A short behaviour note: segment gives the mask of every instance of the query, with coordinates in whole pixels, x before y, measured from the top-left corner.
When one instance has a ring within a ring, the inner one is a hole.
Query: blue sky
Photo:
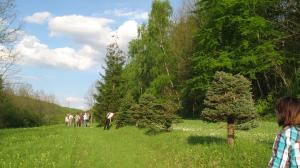
[[[21,76],[23,81],[32,85],[35,90],[42,90],[49,94],[54,94],[61,105],[84,109],[87,107],[84,98],[88,90],[96,81],[100,79],[99,73],[102,72],[103,61],[105,54],[105,47],[114,39],[111,37],[117,33],[119,46],[125,51],[127,51],[128,42],[136,37],[138,25],[147,21],[147,16],[151,9],[152,0],[41,0],[16,0],[16,8],[19,20],[22,20],[22,32],[19,40],[16,45],[16,50],[22,59],[19,62],[20,71],[18,75]],[[182,0],[170,0],[174,12],[182,5]]]

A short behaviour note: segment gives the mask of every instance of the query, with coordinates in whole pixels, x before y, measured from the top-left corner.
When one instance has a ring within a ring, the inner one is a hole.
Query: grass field
[[[157,135],[146,135],[144,130],[138,129],[134,127],[126,127],[118,129],[113,128],[108,131],[96,127],[84,128],[68,128],[61,125],[33,128],[11,129],[4,129],[0,130],[0,167],[6,168],[13,167],[26,167],[30,168],[35,167],[58,167],[65,168],[72,167],[84,168],[109,167],[118,168],[135,167],[139,168],[146,167],[161,167],[165,168],[188,167],[265,167],[271,156],[272,145],[275,135],[279,128],[273,122],[261,122],[259,127],[249,131],[236,131],[236,143],[234,147],[228,147],[226,143],[226,123],[208,123],[195,120],[185,120],[184,122],[174,126],[174,131]]]

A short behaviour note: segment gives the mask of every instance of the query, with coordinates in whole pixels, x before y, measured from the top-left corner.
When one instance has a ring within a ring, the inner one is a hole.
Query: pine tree
[[[214,79],[209,89],[208,89],[204,103],[206,107],[202,112],[202,116],[206,119],[212,121],[223,121],[227,122],[228,130],[228,144],[234,144],[234,124],[247,122],[254,119],[256,115],[255,110],[254,103],[252,98],[251,89],[251,82],[241,75],[233,75],[229,73],[221,72],[215,72]]]
[[[140,128],[148,128],[150,132],[170,131],[172,124],[177,118],[169,108],[167,103],[160,100],[151,94],[145,93],[140,98],[138,104],[134,104],[130,106],[131,107],[126,110],[122,111],[120,115],[122,116],[120,120],[120,126],[129,125],[134,125]]]
[[[127,96],[124,100],[124,104],[122,105],[120,113],[117,119],[117,127],[122,127],[128,125],[134,125],[140,128],[148,128],[150,133],[156,133],[162,131],[167,131],[171,130],[173,123],[178,121],[176,116],[174,114],[172,108],[176,108],[174,104],[170,104],[169,102],[165,102],[148,93],[144,93],[140,98],[138,103],[133,103],[133,100],[131,96]],[[171,105],[173,107],[168,107]]]
[[[95,96],[96,101],[95,106],[96,115],[103,121],[107,112],[117,112],[119,108],[121,99],[123,95],[123,92],[121,87],[122,83],[122,78],[121,76],[123,68],[125,58],[124,54],[120,49],[117,43],[115,42],[109,45],[108,44],[105,62],[106,64],[105,70],[105,74],[101,76],[101,80],[98,81],[96,86],[97,90],[97,94]]]
[[[121,102],[119,110],[119,114],[116,118],[116,126],[117,128],[122,127],[126,125],[133,125],[134,123],[133,114],[132,116],[131,105],[132,107],[135,103],[134,99],[133,101],[133,96],[131,94],[127,93],[125,97],[121,100]]]

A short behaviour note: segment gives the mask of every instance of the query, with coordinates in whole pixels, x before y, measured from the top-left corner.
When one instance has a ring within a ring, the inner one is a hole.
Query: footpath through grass
[[[163,167],[161,168],[191,167],[265,167],[271,156],[272,143],[278,128],[275,123],[267,122],[260,123],[260,127],[249,131],[236,131],[236,143],[234,147],[228,147],[226,143],[226,123],[209,123],[193,120],[195,121],[187,121],[174,126],[174,131],[169,133],[164,133],[154,136],[145,134],[145,130],[141,130],[134,127],[128,127],[106,131],[101,128],[68,128],[61,125],[34,128],[12,129],[4,129],[0,130],[0,167],[6,168],[13,167],[26,167],[30,168],[37,167],[85,168],[108,167],[116,168],[137,167]]]

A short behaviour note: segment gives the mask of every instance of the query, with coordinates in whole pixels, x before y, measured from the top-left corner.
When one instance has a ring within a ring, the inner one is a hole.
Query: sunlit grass
[[[157,135],[146,135],[145,130],[141,130],[134,127],[128,127],[106,131],[101,128],[94,127],[90,128],[69,128],[59,125],[45,127],[18,129],[6,129],[0,130],[0,167],[87,167],[161,167],[265,167],[270,158],[272,145],[276,132],[279,130],[275,123],[267,122],[260,123],[260,127],[249,131],[236,131],[236,142],[234,147],[228,147],[226,143],[226,123],[208,123],[196,120],[190,121],[186,120],[185,122],[174,126],[174,131]]]

